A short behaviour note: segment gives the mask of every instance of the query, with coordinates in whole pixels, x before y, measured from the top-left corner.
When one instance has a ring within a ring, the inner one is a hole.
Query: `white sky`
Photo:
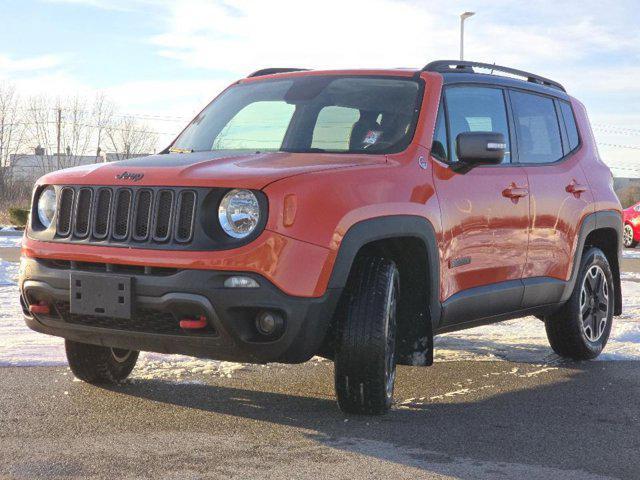
[[[627,174],[640,176],[640,65],[640,33],[637,0],[611,2],[589,1],[468,1],[326,0],[322,2],[238,0],[26,0],[9,5],[0,5],[0,14],[10,25],[0,33],[0,79],[15,83],[23,93],[76,94],[103,91],[119,103],[123,112],[140,114],[160,133],[163,144],[226,85],[256,69],[269,66],[295,66],[312,68],[369,67],[419,67],[434,59],[458,57],[459,14],[469,9],[478,13],[466,22],[466,58],[507,65],[535,72],[557,80],[588,107],[603,158],[612,165],[624,167]]]

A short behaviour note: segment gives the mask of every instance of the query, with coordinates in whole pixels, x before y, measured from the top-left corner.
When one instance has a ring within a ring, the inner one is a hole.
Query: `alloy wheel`
[[[623,242],[625,247],[629,247],[632,245],[634,236],[633,229],[630,225],[626,225],[624,226],[623,237]]]
[[[604,272],[600,266],[595,265],[589,268],[583,280],[580,298],[580,308],[582,325],[583,331],[587,339],[591,342],[597,342],[602,336],[606,329],[608,320],[609,304],[609,290],[607,280]]]

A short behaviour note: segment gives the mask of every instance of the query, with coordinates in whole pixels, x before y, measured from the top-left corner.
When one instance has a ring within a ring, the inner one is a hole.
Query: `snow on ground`
[[[548,344],[543,323],[533,317],[519,319],[443,335],[436,338],[436,361],[481,360],[501,360],[545,365],[558,363],[561,359],[553,353]],[[66,364],[62,339],[32,332],[24,325],[18,301],[18,290],[15,284],[18,271],[17,264],[0,261],[0,366],[38,366]],[[598,358],[602,361],[627,360],[640,360],[640,273],[623,273],[624,314],[615,319],[613,331],[604,353]],[[140,379],[158,378],[177,381],[190,374],[230,377],[235,371],[245,368],[271,368],[267,366],[250,366],[243,364],[196,359],[184,356],[144,353],[132,377],[133,381]]]
[[[0,248],[12,248],[20,247],[22,242],[22,236],[11,236],[1,235],[0,231]]]
[[[640,249],[629,249],[625,248],[622,252],[622,257],[625,258],[640,258]]]

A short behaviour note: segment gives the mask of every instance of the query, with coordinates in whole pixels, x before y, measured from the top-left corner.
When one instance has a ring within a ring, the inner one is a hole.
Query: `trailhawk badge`
[[[124,171],[122,174],[116,175],[116,179],[121,180],[130,180],[136,182],[140,180],[144,177],[144,173],[132,173]]]

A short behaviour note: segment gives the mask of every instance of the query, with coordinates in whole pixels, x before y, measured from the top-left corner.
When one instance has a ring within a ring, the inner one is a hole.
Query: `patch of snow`
[[[22,236],[6,236],[0,235],[0,248],[19,248],[22,243]]]
[[[534,317],[525,318],[438,336],[435,340],[435,361],[482,360],[503,360],[536,364],[540,369],[529,373],[519,372],[517,368],[511,374],[528,376],[541,374],[560,362],[560,358],[551,351],[547,340],[543,323]],[[62,339],[33,332],[25,326],[22,316],[17,285],[18,265],[0,260],[0,366],[65,365],[64,343]],[[251,367],[246,364],[197,359],[179,355],[164,355],[153,353],[143,353],[132,377],[133,381],[154,378],[179,381],[186,377],[191,381],[199,381],[199,377],[214,376],[228,377],[245,368],[271,368],[267,365]],[[616,317],[610,340],[599,360],[603,361],[626,360],[640,360],[640,275],[631,273],[623,273],[623,316]],[[325,360],[313,359],[318,362]]]
[[[11,263],[0,259],[0,286],[15,285],[17,280],[18,274],[19,265],[16,263]]]
[[[625,258],[640,258],[640,249],[632,249],[624,248],[622,252],[622,257]]]

